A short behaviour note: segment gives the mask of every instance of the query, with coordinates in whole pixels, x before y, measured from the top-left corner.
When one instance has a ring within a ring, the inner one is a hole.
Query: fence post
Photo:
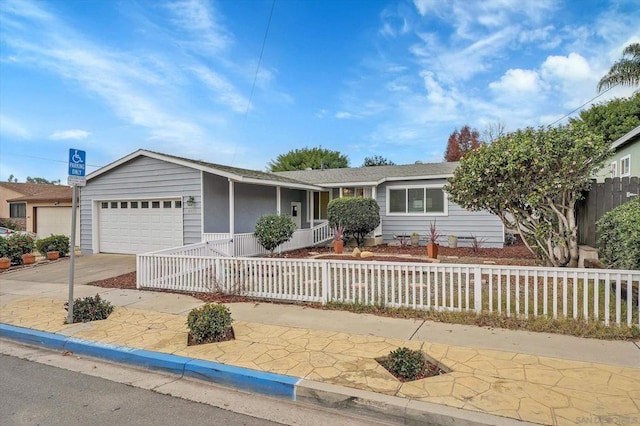
[[[328,302],[329,294],[329,287],[330,283],[329,274],[329,262],[322,262],[322,274],[321,278],[322,294],[322,298],[321,302],[323,306]]]
[[[482,273],[480,267],[475,267],[474,270],[474,312],[478,314],[482,312]]]

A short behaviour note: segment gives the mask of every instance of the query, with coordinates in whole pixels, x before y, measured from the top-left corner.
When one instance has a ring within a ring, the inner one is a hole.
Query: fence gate
[[[577,217],[579,243],[595,247],[597,239],[596,230],[596,223],[604,214],[640,194],[640,177],[624,177],[608,178],[602,183],[593,182],[592,187],[583,200],[579,201],[576,207]]]

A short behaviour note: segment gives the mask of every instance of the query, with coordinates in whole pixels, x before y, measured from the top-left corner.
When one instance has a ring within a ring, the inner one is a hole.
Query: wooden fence
[[[596,223],[604,214],[627,201],[640,194],[640,177],[617,177],[615,178],[608,178],[602,183],[597,183],[594,181],[590,191],[586,194],[584,199],[579,202],[576,207],[579,243],[593,247],[596,247],[597,242]]]

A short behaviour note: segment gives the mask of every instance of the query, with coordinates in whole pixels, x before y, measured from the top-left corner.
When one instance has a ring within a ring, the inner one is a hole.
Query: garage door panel
[[[183,229],[182,210],[179,199],[165,199],[156,204],[156,200],[152,201],[127,202],[123,201],[104,202],[100,203],[99,232],[100,252],[111,253],[138,254],[183,245]]]

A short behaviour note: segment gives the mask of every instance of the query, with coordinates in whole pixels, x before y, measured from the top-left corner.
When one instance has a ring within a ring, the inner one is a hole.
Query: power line
[[[618,85],[614,85],[587,101],[575,109],[568,113],[562,117],[549,124],[545,127],[551,126],[566,118],[582,108],[586,105],[608,92],[610,90],[617,86]]]

